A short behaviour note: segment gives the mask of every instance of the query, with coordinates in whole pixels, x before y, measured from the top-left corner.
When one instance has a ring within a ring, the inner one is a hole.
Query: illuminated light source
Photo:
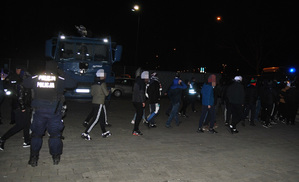
[[[60,38],[61,39],[65,39],[66,38],[65,35],[61,35]]]
[[[216,21],[220,21],[221,19],[221,17],[219,16],[215,18],[218,20]]]
[[[131,10],[134,11],[138,11],[140,9],[139,5],[134,5],[133,9]]]
[[[296,71],[296,69],[294,68],[290,68],[289,71],[291,73],[295,73]]]
[[[5,94],[8,96],[12,94],[12,92],[10,90],[6,89],[4,89]]]
[[[77,93],[90,93],[90,89],[79,89],[79,88],[74,91]]]
[[[102,40],[106,43],[108,42],[108,39],[106,38]]]

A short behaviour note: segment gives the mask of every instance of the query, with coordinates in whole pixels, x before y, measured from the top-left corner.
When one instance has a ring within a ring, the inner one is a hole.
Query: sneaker
[[[102,133],[102,137],[105,138],[106,138],[112,135],[113,134],[109,132],[111,131],[107,131],[104,133]]]
[[[274,125],[279,124],[277,122],[273,121],[270,122],[271,125]]]
[[[38,156],[30,156],[30,161],[29,159],[28,164],[32,166],[32,167],[36,167],[38,164]]]
[[[146,119],[142,119],[144,124],[148,124],[149,123]]]
[[[236,129],[234,128],[231,129],[231,130],[231,131],[232,134],[236,134],[240,132]]]
[[[3,151],[4,149],[5,140],[1,140],[0,138],[0,150]]]
[[[58,165],[60,161],[60,155],[52,155],[53,163],[53,165]]]
[[[86,140],[91,140],[91,139],[90,135],[86,133],[82,133],[81,135],[81,139],[82,138]]]
[[[214,129],[218,128],[218,124],[216,123],[214,123],[214,128],[213,126]]]
[[[172,128],[172,126],[170,125],[165,125],[166,128]]]
[[[27,148],[30,147],[30,142],[26,142],[28,143],[24,142],[23,144],[23,148]]]
[[[219,133],[217,131],[213,129],[209,129],[209,133],[214,134],[215,133]]]
[[[149,124],[149,128],[156,128],[158,126],[155,124]]]
[[[201,128],[200,127],[197,131],[197,133],[204,133],[204,130]]]
[[[134,131],[133,130],[132,135],[136,136],[140,136],[144,134],[140,133],[142,132],[138,130],[139,131]]]
[[[106,123],[105,126],[108,127],[112,127],[112,125],[108,123]]]
[[[88,126],[88,122],[85,121],[81,124],[86,128]]]
[[[266,128],[272,127],[271,126],[270,122],[269,124],[263,124],[262,126]]]

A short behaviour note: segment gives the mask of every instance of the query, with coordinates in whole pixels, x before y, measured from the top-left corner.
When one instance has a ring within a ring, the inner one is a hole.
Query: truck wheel
[[[114,96],[117,97],[121,97],[122,93],[121,90],[115,90],[113,93]]]

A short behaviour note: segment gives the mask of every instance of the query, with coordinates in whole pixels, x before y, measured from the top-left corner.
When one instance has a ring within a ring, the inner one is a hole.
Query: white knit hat
[[[234,80],[236,81],[240,81],[241,83],[242,79],[242,76],[235,76]]]
[[[105,76],[104,69],[100,69],[96,72],[96,76],[99,77],[104,77]]]
[[[141,74],[141,79],[149,79],[149,72],[147,71],[143,71]]]

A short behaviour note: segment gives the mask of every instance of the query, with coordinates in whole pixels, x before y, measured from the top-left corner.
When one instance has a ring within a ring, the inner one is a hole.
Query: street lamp
[[[140,6],[138,5],[134,5],[133,9],[132,10],[132,11],[137,13],[138,17],[137,32],[136,39],[136,43],[135,58],[135,65],[139,64],[138,63],[138,49],[139,37],[140,21],[140,11],[139,13],[140,9]]]
[[[133,9],[131,10],[134,11],[139,11],[139,7],[140,9],[139,5],[134,5]]]
[[[221,17],[219,16],[217,16],[216,19],[217,21],[221,21]]]

